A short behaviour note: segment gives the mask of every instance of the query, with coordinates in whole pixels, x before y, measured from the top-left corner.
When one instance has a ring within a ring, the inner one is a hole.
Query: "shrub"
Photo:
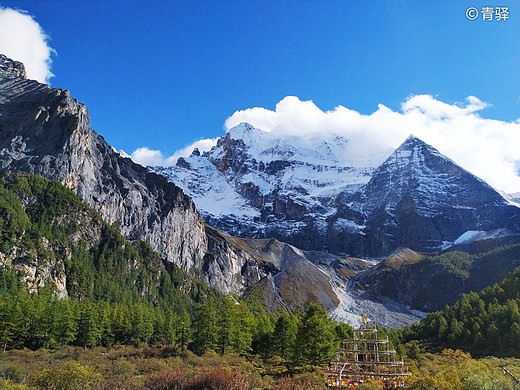
[[[0,389],[5,390],[31,390],[31,388],[25,384],[15,383],[12,380],[8,379],[0,379]]]
[[[211,371],[194,378],[190,382],[187,389],[192,390],[247,390],[249,387],[249,381],[242,375],[238,372],[229,372],[217,367]]]
[[[10,380],[16,383],[20,383],[24,381],[24,380],[27,376],[27,374],[25,370],[17,366],[7,365],[2,371],[0,376],[6,380]]]
[[[121,360],[113,361],[110,367],[110,375],[112,379],[123,382],[132,378],[135,374],[135,365],[130,362],[123,359],[119,359]]]
[[[315,378],[310,376],[301,376],[297,377],[283,377],[279,378],[274,389],[277,390],[315,390],[319,388],[323,387],[323,380],[321,377],[319,382],[317,384]]]
[[[91,388],[98,382],[101,380],[101,375],[95,372],[94,368],[88,366],[84,366],[77,362],[73,361],[67,361],[60,367],[49,369],[44,369],[36,374],[35,383],[38,388],[42,390],[83,390]]]
[[[118,381],[108,380],[109,381],[105,381],[99,385],[96,389],[101,390],[133,390],[137,388],[131,384]]]
[[[146,390],[185,390],[187,383],[187,379],[184,373],[180,370],[174,369],[176,370],[171,370],[163,371],[153,374],[147,379],[144,386]]]

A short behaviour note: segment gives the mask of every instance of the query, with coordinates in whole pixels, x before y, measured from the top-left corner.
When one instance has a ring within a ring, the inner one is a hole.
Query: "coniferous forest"
[[[120,234],[116,227],[107,224],[77,196],[60,184],[35,175],[5,174],[0,180],[0,343],[2,351],[1,386],[6,389],[237,389],[264,388],[295,389],[324,388],[322,371],[342,339],[352,337],[352,327],[332,320],[321,305],[312,302],[300,310],[269,313],[262,307],[262,290],[251,290],[242,297],[225,295],[193,279],[173,264],[166,263],[143,241],[130,242]],[[398,330],[381,330],[382,337],[388,336],[399,355],[407,360],[414,375],[409,384],[411,388],[437,389],[446,388],[469,389],[479,383],[480,388],[513,388],[514,383],[500,372],[500,365],[517,363],[511,358],[520,358],[520,267],[501,283],[477,293],[467,294],[445,310],[428,314],[421,323]],[[510,360],[475,360],[470,357],[495,356]]]
[[[210,349],[222,354],[227,352],[290,356],[296,362],[325,363],[337,339],[350,329],[345,325],[340,325],[329,319],[324,308],[318,305],[309,305],[302,313],[268,315],[252,293],[243,300],[222,294],[192,279],[173,264],[165,265],[146,243],[140,241],[131,243],[120,234],[117,229],[104,223],[101,218],[75,195],[56,181],[50,181],[41,177],[17,174],[4,177],[0,183],[2,198],[0,205],[0,230],[4,253],[24,252],[37,258],[36,273],[46,267],[53,267],[56,273],[60,267],[67,276],[68,299],[60,299],[50,278],[34,291],[28,291],[26,282],[17,270],[24,264],[5,266],[0,272],[1,320],[1,344],[4,350],[20,348],[39,349],[72,345],[84,347],[150,344],[163,345],[180,350],[189,349],[200,355]],[[85,239],[77,243],[71,242],[71,237],[85,235],[82,224],[89,225],[91,230],[88,234],[100,236],[90,241],[90,248],[85,248]],[[301,351],[295,350],[295,341],[298,336],[303,342]],[[310,351],[303,346],[306,342],[317,346]],[[29,206],[24,206],[21,199]]]

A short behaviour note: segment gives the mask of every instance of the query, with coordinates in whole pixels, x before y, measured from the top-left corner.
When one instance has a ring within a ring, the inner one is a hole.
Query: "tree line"
[[[427,314],[424,320],[417,324],[405,328],[399,332],[403,343],[412,340],[420,340],[436,349],[448,348],[459,349],[470,352],[475,356],[485,356],[490,355],[497,356],[520,357],[520,266],[500,283],[486,288],[479,293],[472,292],[464,295],[453,306],[448,306],[442,311]]]
[[[108,346],[119,344],[136,345],[143,343],[169,346],[176,352],[188,349],[198,354],[211,350],[221,353],[257,354],[265,358],[278,356],[292,366],[308,364],[321,365],[328,362],[340,340],[351,336],[351,327],[331,320],[321,305],[309,304],[305,309],[292,312],[267,313],[262,305],[262,292],[253,290],[244,298],[226,296],[191,278],[173,264],[164,264],[148,244],[138,241],[131,243],[113,226],[107,224],[77,196],[56,181],[51,181],[35,175],[8,174],[0,178],[0,250],[7,259],[12,252],[25,253],[25,258],[38,258],[37,269],[49,267],[66,275],[68,298],[58,299],[50,281],[36,293],[28,291],[23,277],[7,262],[0,269],[0,345],[3,349],[26,348],[50,348],[72,345],[85,347]],[[520,270],[518,269],[501,283],[477,293],[465,294],[458,302],[442,311],[428,314],[420,323],[388,334],[400,356],[419,357],[418,343],[423,346],[459,348],[477,355],[520,356]]]
[[[0,271],[0,278],[3,282],[0,291],[0,342],[3,349],[42,348],[55,348],[69,346],[93,347],[100,346],[151,344],[171,347],[175,353],[188,349],[200,355],[211,349],[219,353],[258,354],[265,358],[277,356],[294,365],[324,365],[330,360],[341,339],[352,336],[352,329],[349,325],[334,322],[321,305],[312,303],[296,313],[281,312],[274,314],[252,310],[246,302],[237,300],[229,296],[208,296],[200,303],[194,303],[187,309],[141,302],[129,304],[89,299],[58,299],[51,289],[42,291],[38,294],[30,294],[19,284],[13,283],[17,278],[13,271]]]
[[[68,298],[58,299],[52,282],[47,280],[44,287],[30,292],[22,274],[9,264],[0,267],[0,344],[3,349],[26,348],[51,348],[70,345],[86,347],[107,346],[118,344],[137,345],[143,343],[169,346],[178,352],[188,348],[199,355],[211,349],[223,355],[228,352],[261,354],[264,358],[277,355],[294,364],[325,364],[331,357],[340,339],[348,335],[352,327],[345,324],[339,324],[329,318],[324,308],[317,304],[309,304],[305,310],[267,314],[256,291],[252,291],[245,299],[225,295],[191,278],[173,264],[165,264],[148,244],[140,241],[130,242],[113,226],[106,224],[97,213],[59,182],[32,175],[7,173],[0,178],[0,250],[8,257],[13,251],[26,254],[24,262],[35,267],[37,273],[47,268],[65,274]]]

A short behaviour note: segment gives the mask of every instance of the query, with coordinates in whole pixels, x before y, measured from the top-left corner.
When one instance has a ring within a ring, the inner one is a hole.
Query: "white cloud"
[[[402,112],[396,112],[381,104],[375,112],[367,116],[341,106],[329,111],[322,111],[311,101],[301,101],[296,97],[290,95],[279,102],[274,111],[256,107],[236,112],[226,120],[225,126],[227,130],[242,122],[247,122],[265,131],[278,133],[281,137],[285,135],[306,135],[319,133],[325,135],[340,135],[350,139],[358,148],[385,147],[397,148],[411,133],[433,146],[463,167],[496,188],[510,193],[520,191],[520,180],[518,169],[520,162],[520,121],[507,122],[482,118],[476,113],[489,105],[472,96],[468,97],[465,103],[449,104],[440,101],[429,95],[417,95],[409,98],[401,104]]]
[[[157,150],[152,150],[146,147],[142,147],[135,150],[131,155],[132,160],[137,163],[144,166],[171,166],[175,165],[179,157],[186,157],[190,156],[194,149],[198,148],[200,153],[210,150],[216,144],[217,138],[213,139],[203,139],[195,142],[182,149],[179,150],[169,157],[165,157],[161,151]]]
[[[349,152],[365,156],[377,148],[381,150],[397,148],[409,135],[413,134],[431,145],[463,167],[496,188],[509,193],[520,191],[520,120],[509,122],[481,118],[477,113],[489,105],[472,96],[468,97],[465,103],[448,104],[428,95],[418,95],[407,98],[402,104],[399,112],[380,104],[375,112],[369,115],[364,115],[340,105],[329,111],[323,111],[311,101],[302,101],[293,96],[286,97],[277,104],[274,111],[259,107],[237,111],[225,121],[226,131],[242,122],[247,122],[258,128],[278,135],[282,137],[299,135],[303,136],[320,134],[325,137],[339,135],[349,139],[352,147]],[[179,157],[188,157],[196,146],[202,153],[216,144],[216,139],[207,139],[198,141],[178,151],[172,157],[165,157],[160,151],[141,148],[132,153],[132,159],[143,165],[156,165],[169,166],[174,165]]]
[[[8,8],[0,8],[0,53],[4,54],[11,59],[24,63],[28,78],[37,80],[43,83],[49,83],[49,79],[54,76],[50,70],[52,61],[51,54],[56,52],[48,44],[48,37],[38,23],[29,15],[21,11],[15,10]]]
[[[137,163],[143,166],[153,166],[164,165],[165,159],[162,153],[158,150],[152,150],[146,147],[142,147],[135,150],[131,155],[132,160]]]
[[[172,156],[167,159],[167,166],[175,165],[179,157],[186,157],[190,156],[194,149],[197,148],[201,154],[206,151],[209,151],[212,147],[216,145],[217,137],[213,139],[205,139],[199,140],[174,153]]]

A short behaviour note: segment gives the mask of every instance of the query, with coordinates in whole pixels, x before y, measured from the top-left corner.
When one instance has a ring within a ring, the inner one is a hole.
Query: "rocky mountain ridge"
[[[159,175],[150,172],[130,159],[122,156],[90,127],[90,116],[85,106],[71,97],[69,91],[55,88],[27,79],[23,65],[0,54],[0,172],[20,172],[39,175],[49,179],[56,179],[77,194],[99,213],[106,222],[117,227],[122,234],[132,241],[145,241],[159,254],[165,263],[173,263],[190,274],[225,292],[233,292],[239,294],[266,275],[270,266],[264,271],[265,262],[255,262],[247,253],[231,244],[221,242],[216,235],[207,233],[205,224],[191,199],[178,187]]]
[[[174,262],[187,271],[199,267],[206,251],[207,243],[203,222],[192,201],[181,189],[158,175],[150,173],[145,169],[127,158],[122,158],[104,139],[91,129],[89,115],[85,106],[71,97],[69,91],[50,87],[25,78],[19,64],[1,55],[0,60],[2,75],[0,82],[0,170],[5,171],[20,171],[58,180],[79,195],[109,223],[117,225],[121,232],[130,239],[147,241],[167,261]]]
[[[243,123],[228,131],[211,150],[202,154],[196,149],[189,158],[180,158],[174,167],[150,167],[151,171],[160,173],[183,188],[194,200],[206,222],[236,236],[255,238],[273,237],[306,250],[320,250],[342,255],[369,257],[385,257],[400,247],[409,247],[419,251],[439,251],[452,244],[467,231],[488,231],[500,229],[503,235],[518,235],[520,223],[520,209],[482,181],[418,138],[411,136],[392,153],[382,150],[354,152],[350,141],[341,137],[279,137]]]
[[[365,253],[387,253],[398,247],[406,247],[425,252],[435,252],[454,244],[460,238],[469,231],[478,231],[489,232],[499,229],[499,235],[518,235],[520,223],[520,209],[511,204],[485,182],[465,170],[432,147],[414,136],[410,136],[373,174],[372,178],[362,190],[353,197],[354,209],[365,215]]]
[[[415,169],[400,169],[407,164],[382,164],[390,151],[356,151],[348,140],[335,137],[319,144],[317,137],[306,140],[267,138],[258,130],[244,124],[222,138],[211,152],[201,154],[195,151],[190,158],[180,159],[176,167],[179,187],[118,153],[92,129],[86,107],[71,97],[69,92],[26,79],[24,66],[0,55],[0,171],[20,171],[58,180],[79,195],[107,221],[132,241],[147,241],[166,264],[174,263],[185,271],[221,291],[239,294],[258,292],[269,309],[302,307],[309,300],[322,302],[336,318],[358,324],[362,312],[380,319],[380,323],[387,326],[400,326],[420,318],[422,314],[411,309],[393,296],[372,293],[357,280],[376,265],[376,261],[347,256],[346,253],[368,253],[370,248],[380,255],[402,242],[397,235],[400,224],[377,224],[379,213],[389,211],[381,220],[392,221],[392,208],[386,209],[377,204],[377,187],[386,188],[395,175],[394,167],[405,173],[403,182],[416,183],[408,177],[415,174]],[[515,233],[514,212],[509,224],[479,222],[481,205],[508,211],[507,206],[489,190],[475,207],[476,223],[470,227],[487,238],[485,230],[497,226],[498,237]],[[403,186],[396,199],[389,193],[387,204],[395,203],[398,211],[407,195],[418,185]],[[205,223],[188,193],[192,197],[208,222],[216,222],[220,230]],[[412,201],[405,210],[423,210]],[[366,237],[367,227],[375,229],[370,235],[370,243]],[[239,238],[227,233],[236,231],[247,238]],[[375,206],[363,211],[364,202]],[[435,153],[419,145],[418,150]],[[170,174],[167,169],[158,169],[161,173]],[[399,152],[398,159],[409,154]],[[235,214],[227,214],[225,210],[235,210]],[[221,211],[212,215],[208,209]],[[483,183],[469,180],[477,186]]]

